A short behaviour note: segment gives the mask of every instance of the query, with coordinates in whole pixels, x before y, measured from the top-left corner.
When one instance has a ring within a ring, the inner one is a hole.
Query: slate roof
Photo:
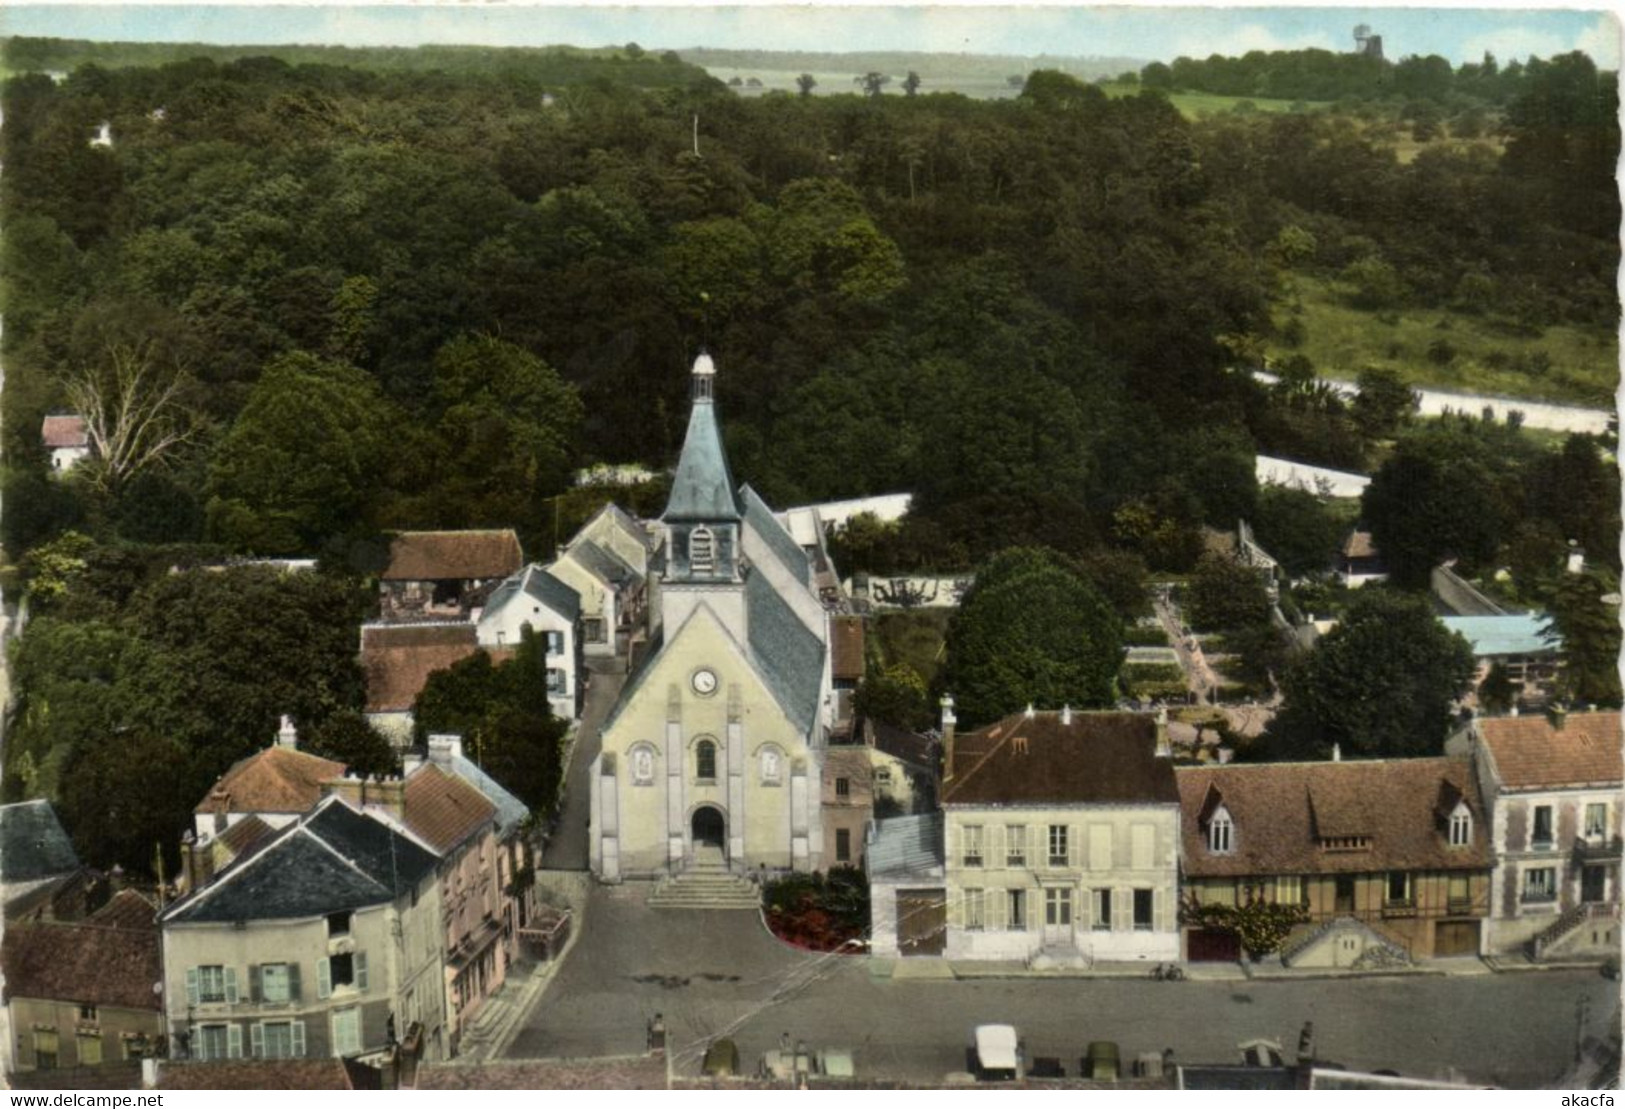
[[[860,616],[834,616],[830,621],[832,676],[835,680],[860,680],[865,672],[864,645],[864,622]]]
[[[152,986],[162,978],[159,932],[150,914],[144,927],[114,927],[106,924],[45,922],[12,923],[7,926],[0,948],[8,998],[22,997],[143,1010],[161,1011],[162,1003]]]
[[[515,598],[522,595],[528,597],[569,621],[573,622],[580,616],[580,598],[578,592],[537,564],[532,563],[519,572],[509,577],[491,592],[485,606],[485,614],[494,613]]]
[[[1534,790],[1606,785],[1618,789],[1625,774],[1621,751],[1621,712],[1567,712],[1559,730],[1546,715],[1486,718],[1477,721],[1478,735],[1489,748],[1495,771],[1504,789]]]
[[[824,666],[824,646],[777,593],[764,574],[751,574],[745,584],[748,640],[753,662],[791,721],[803,732],[810,732],[817,718]]]
[[[309,815],[256,845],[217,875],[213,881],[172,905],[163,915],[165,923],[208,923],[307,918],[383,904],[414,888],[437,865],[436,857],[416,842],[377,819],[356,811],[333,797]]]
[[[229,825],[225,832],[216,837],[215,842],[227,849],[234,855],[242,853],[265,836],[270,834],[274,831],[273,827],[255,815],[250,815]],[[333,777],[343,774],[345,770],[341,769]]]
[[[357,1088],[350,1081],[344,1060],[335,1058],[320,1059],[242,1060],[165,1062],[161,1064],[157,1088],[167,1090],[350,1090]]]
[[[398,533],[392,541],[389,564],[381,578],[386,581],[455,580],[484,580],[505,578],[519,570],[524,563],[518,537],[512,529],[485,530],[411,531]]]
[[[1195,877],[1417,870],[1483,869],[1491,864],[1488,832],[1470,761],[1462,757],[1301,763],[1239,764],[1179,768],[1176,774],[1182,805],[1183,856],[1186,873]],[[1465,799],[1473,816],[1472,843],[1458,849],[1448,846],[1449,805],[1441,803],[1444,797]],[[1233,852],[1216,856],[1207,848],[1208,821],[1221,803],[1233,820]],[[1333,837],[1364,837],[1370,840],[1366,850],[1325,850],[1319,840]]]
[[[921,874],[944,866],[943,814],[938,812],[879,820],[876,824],[875,840],[867,846],[865,853],[866,868],[871,878]]]
[[[739,489],[739,501],[743,506],[746,525],[754,530],[795,579],[805,584],[810,584],[811,570],[807,554],[780,522],[778,518],[748,483]]]
[[[345,774],[345,764],[287,747],[274,745],[234,764],[195,808],[194,813],[233,812],[304,813],[321,799],[323,792],[320,783]]]
[[[42,425],[42,442],[47,449],[79,448],[88,447],[90,442],[86,420],[82,416],[74,414],[45,415]]]
[[[651,547],[652,537],[639,521],[613,502],[608,502],[582,527],[582,532],[587,532],[600,517],[610,522],[629,537],[634,539],[647,550]]]
[[[433,672],[447,668],[478,651],[477,628],[473,623],[451,623],[399,624],[371,624],[363,626],[360,661],[366,679],[367,695],[366,712],[407,712]]]
[[[441,855],[458,847],[494,818],[497,809],[477,787],[462,778],[448,773],[435,764],[427,762],[407,778],[405,783],[404,818],[407,828]]]
[[[642,574],[612,550],[589,539],[580,539],[570,545],[561,556],[572,558],[591,574],[618,589],[624,584],[641,580]]]
[[[430,755],[433,763],[473,785],[494,807],[498,837],[506,836],[529,816],[529,809],[525,804],[472,761],[460,755],[443,760]]]
[[[936,766],[937,741],[930,737],[877,720],[871,720],[867,722],[871,731],[876,749],[913,766],[926,770],[934,770]]]
[[[1067,804],[1177,804],[1179,797],[1170,760],[1155,757],[1156,727],[1154,718],[1147,714],[1073,711],[1069,725],[1061,722],[1061,712],[1035,712],[1033,717],[1017,712],[986,728],[958,736],[952,745],[952,764],[941,788],[943,805]]]
[[[43,799],[0,806],[0,882],[10,884],[35,881],[72,872],[80,866],[77,855],[51,804]]]
[[[1561,638],[1547,638],[1542,631],[1549,623],[1548,617],[1537,614],[1506,614],[1479,616],[1444,616],[1440,618],[1446,629],[1460,634],[1469,641],[1475,656],[1481,658],[1503,656],[1554,654],[1561,649]]]
[[[709,400],[697,400],[692,403],[690,418],[663,520],[724,521],[741,519],[742,513],[734,494],[735,488],[723,446],[714,404]]]

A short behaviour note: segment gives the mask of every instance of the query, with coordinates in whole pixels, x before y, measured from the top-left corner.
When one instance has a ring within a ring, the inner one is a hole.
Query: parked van
[[[988,1082],[1015,1081],[1024,1076],[1025,1049],[1014,1026],[1005,1024],[985,1024],[974,1027],[968,1052],[968,1068],[978,1080]]]

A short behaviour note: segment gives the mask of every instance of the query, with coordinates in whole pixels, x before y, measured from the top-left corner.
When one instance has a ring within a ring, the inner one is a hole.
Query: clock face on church
[[[718,681],[716,674],[708,668],[701,668],[694,673],[691,679],[692,686],[697,695],[708,696],[717,691]]]

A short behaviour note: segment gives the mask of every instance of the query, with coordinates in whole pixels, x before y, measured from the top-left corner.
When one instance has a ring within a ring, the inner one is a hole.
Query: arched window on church
[[[702,780],[716,780],[716,744],[709,740],[702,740],[695,746],[696,758],[696,778]]]
[[[715,567],[715,537],[709,528],[702,525],[691,529],[689,541],[689,557],[691,570],[697,572],[711,572]]]

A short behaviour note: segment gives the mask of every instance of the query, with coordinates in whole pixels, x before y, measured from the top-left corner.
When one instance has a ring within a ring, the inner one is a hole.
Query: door
[[[1479,954],[1479,921],[1457,921],[1447,922],[1441,921],[1435,925],[1434,956],[1439,957],[1475,955]]]
[[[723,849],[725,840],[725,819],[720,810],[713,806],[705,805],[695,810],[691,824],[692,840],[696,847],[706,846]]]
[[[939,955],[944,951],[946,934],[946,893],[941,889],[901,890],[897,892],[897,935],[900,954],[904,956],[920,956]]]
[[[1583,866],[1581,880],[1581,901],[1589,903],[1606,901],[1606,867],[1593,865]]]
[[[1355,879],[1351,876],[1338,876],[1335,883],[1335,912],[1341,914],[1354,913],[1355,889]]]
[[[1188,939],[1188,960],[1192,962],[1238,962],[1241,956],[1239,937],[1233,932],[1210,929],[1198,929],[1190,932]]]
[[[1045,888],[1045,913],[1043,933],[1043,942],[1046,946],[1057,945],[1071,945],[1073,938],[1073,890],[1069,888],[1052,888]]]

